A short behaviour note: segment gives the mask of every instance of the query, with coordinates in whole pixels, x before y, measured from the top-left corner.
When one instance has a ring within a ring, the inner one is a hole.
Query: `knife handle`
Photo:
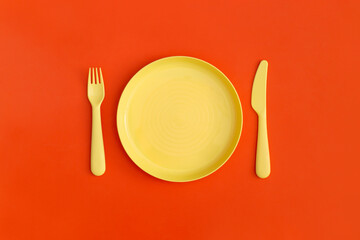
[[[266,112],[263,113],[258,115],[258,137],[257,142],[256,163],[256,173],[258,177],[263,178],[267,178],[270,174],[270,158],[269,151],[268,138],[267,129]]]

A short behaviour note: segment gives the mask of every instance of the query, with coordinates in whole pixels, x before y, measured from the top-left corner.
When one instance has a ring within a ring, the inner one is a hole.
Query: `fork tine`
[[[88,80],[88,84],[91,84],[91,68],[89,68]]]
[[[92,67],[92,83],[95,84],[96,84],[95,79],[94,67],[93,69]]]
[[[103,84],[103,77],[102,73],[101,68],[99,68],[100,76],[100,80],[101,82],[99,83]]]
[[[98,69],[97,67],[96,70],[96,83],[99,84],[100,84],[99,80]]]

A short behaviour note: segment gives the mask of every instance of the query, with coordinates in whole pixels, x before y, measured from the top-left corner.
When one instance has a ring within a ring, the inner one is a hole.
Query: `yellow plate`
[[[242,110],[240,101],[236,91],[230,81],[220,70],[208,63],[195,58],[178,56],[161,59],[149,64],[136,73],[127,85],[123,92],[119,102],[117,114],[117,125],[120,138],[125,150],[132,160],[143,170],[153,176],[167,181],[182,182],[195,180],[206,176],[215,171],[224,164],[234,151],[239,140],[242,128]]]

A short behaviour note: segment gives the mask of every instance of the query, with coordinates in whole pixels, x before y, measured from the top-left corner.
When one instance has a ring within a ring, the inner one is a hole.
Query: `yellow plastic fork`
[[[105,95],[103,78],[101,68],[99,68],[100,76],[100,80],[99,78],[98,69],[90,68],[89,67],[88,86],[88,98],[92,106],[92,125],[91,148],[91,170],[93,174],[97,176],[101,176],[105,171],[105,158],[103,140],[102,130],[101,119],[100,107]]]

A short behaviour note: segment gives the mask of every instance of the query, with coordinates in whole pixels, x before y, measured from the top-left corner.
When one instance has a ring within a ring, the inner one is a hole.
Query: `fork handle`
[[[256,163],[256,173],[258,177],[263,178],[267,178],[270,174],[270,158],[268,140],[267,127],[266,114],[265,112],[263,113],[258,115],[258,137],[257,142]]]
[[[92,108],[92,127],[91,148],[91,170],[93,174],[97,176],[101,176],[105,171],[105,159],[104,148],[102,131],[101,118],[100,110],[100,106],[97,106]]]

